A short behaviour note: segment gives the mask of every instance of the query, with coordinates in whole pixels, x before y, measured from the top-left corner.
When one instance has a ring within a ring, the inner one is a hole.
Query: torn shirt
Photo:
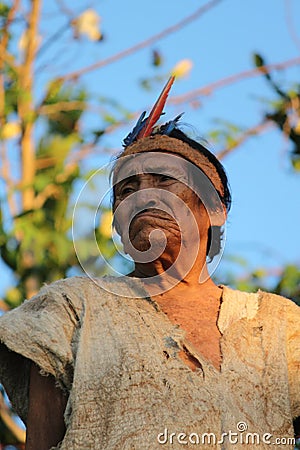
[[[44,373],[52,374],[69,397],[65,414],[66,434],[58,448],[62,450],[112,450],[169,449],[194,448],[197,444],[205,448],[220,449],[244,449],[248,433],[248,445],[254,442],[257,449],[266,449],[277,440],[293,438],[292,419],[300,415],[300,308],[291,301],[276,295],[262,292],[248,294],[224,287],[218,322],[221,338],[222,365],[219,371],[194,350],[179,327],[173,324],[146,293],[138,279],[107,277],[99,283],[89,278],[74,277],[56,282],[43,288],[40,293],[0,319],[0,380],[4,383],[16,411],[26,423],[28,407],[29,360],[34,361]],[[198,360],[200,368],[193,372],[179,356],[179,351],[185,348]],[[124,294],[119,297],[109,291],[117,283]],[[283,448],[292,449],[294,445],[285,443]]]

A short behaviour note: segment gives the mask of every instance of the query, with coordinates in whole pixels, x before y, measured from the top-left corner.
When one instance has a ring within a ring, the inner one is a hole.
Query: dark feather
[[[176,127],[177,123],[181,118],[184,113],[181,113],[172,120],[166,123],[159,128],[159,133],[166,135],[169,135],[173,130]]]
[[[141,130],[144,126],[147,119],[144,120],[145,114],[146,116],[146,111],[144,111],[140,116],[135,126],[131,132],[127,135],[123,141],[123,146],[126,147],[130,145],[137,137],[137,136]]]

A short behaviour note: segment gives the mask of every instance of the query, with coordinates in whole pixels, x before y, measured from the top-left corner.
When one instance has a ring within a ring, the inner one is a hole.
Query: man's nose
[[[135,208],[139,210],[158,207],[159,203],[159,194],[158,189],[153,188],[153,184],[150,188],[150,186],[142,188],[139,185],[139,190],[136,192],[134,200]]]

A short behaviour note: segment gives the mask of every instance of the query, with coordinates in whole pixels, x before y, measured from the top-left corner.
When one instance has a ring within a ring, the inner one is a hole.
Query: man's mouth
[[[172,220],[172,218],[169,214],[164,211],[157,209],[153,208],[149,208],[141,211],[132,217],[132,220],[149,217],[156,219]]]

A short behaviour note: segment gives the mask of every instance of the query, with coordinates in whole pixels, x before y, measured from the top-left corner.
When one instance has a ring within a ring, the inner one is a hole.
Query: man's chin
[[[153,229],[147,231],[146,230],[142,230],[130,238],[131,246],[138,251],[143,252],[149,251],[151,247],[152,248],[155,247],[156,249],[161,246],[165,247],[165,238],[154,238],[152,235],[150,238],[151,232],[155,231]],[[150,241],[151,238],[151,243]]]
[[[141,252],[147,252],[147,263],[153,254],[153,261],[163,254],[170,245],[173,249],[176,245],[179,240],[172,235],[169,231],[161,228],[146,227],[141,229],[134,234],[132,229],[129,237],[130,241],[129,242],[127,237],[126,242],[123,241],[124,248],[125,252],[131,256],[135,260],[136,255],[134,251]]]

